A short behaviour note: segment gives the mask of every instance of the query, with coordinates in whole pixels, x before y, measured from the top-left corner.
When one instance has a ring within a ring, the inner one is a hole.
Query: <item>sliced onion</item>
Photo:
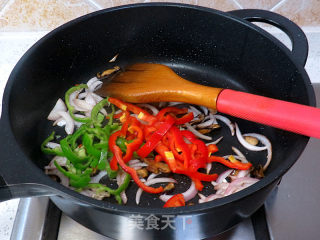
[[[72,134],[74,130],[74,120],[73,120],[68,112],[58,111],[60,112],[58,112],[60,116],[64,119],[66,123],[65,128],[66,133],[68,134]]]
[[[149,108],[147,109],[151,110],[153,115],[157,115],[159,112],[159,110],[155,107],[149,104],[139,104],[140,107]]]
[[[191,105],[190,104],[188,111],[188,112],[192,112],[194,116],[195,117],[202,114],[198,109]]]
[[[205,134],[202,134],[199,132],[188,123],[185,123],[185,125],[187,128],[187,129],[193,133],[198,137],[205,140],[212,140],[212,137],[204,135]]]
[[[96,176],[92,177],[91,178],[90,184],[91,183],[99,183],[102,178],[107,175],[107,172],[105,171],[100,171]]]
[[[152,179],[159,175],[160,174],[152,173],[148,176],[147,181]]]
[[[207,107],[201,106],[200,107],[202,111],[203,111],[204,115],[208,115],[209,111]]]
[[[48,142],[46,145],[46,147],[53,149],[59,147],[60,149],[60,144],[53,142]]]
[[[139,162],[141,163],[136,163],[131,165],[129,164],[130,167],[135,169],[138,170],[136,169],[141,169],[142,167],[146,167],[149,165],[143,162]]]
[[[236,159],[241,161],[242,162],[246,161],[244,160],[246,159],[236,155],[226,155],[222,157],[226,159],[227,159],[232,156]]]
[[[233,169],[229,169],[231,170],[227,170],[220,174],[216,181],[217,184],[222,183],[225,179],[227,177],[232,173]]]
[[[198,193],[199,198],[201,199],[205,199],[207,197],[203,195],[204,194]]]
[[[168,106],[173,106],[182,104],[186,104],[182,102],[169,102]],[[162,107],[162,106],[161,105],[161,107]]]
[[[241,158],[240,160],[244,163],[248,163],[248,161],[244,154],[238,149],[236,147],[232,146],[232,149],[235,154]]]
[[[131,165],[136,163],[140,163],[141,161],[138,159],[133,159],[129,161],[128,164]]]
[[[91,93],[92,97],[94,98],[97,103],[103,100],[104,99],[100,96],[94,93]]]
[[[55,156],[50,162],[47,166],[44,167],[45,170],[56,169],[56,167],[54,163],[55,161],[61,166],[66,166],[67,160],[67,158],[62,156]]]
[[[77,99],[77,98],[79,94],[83,89],[82,89],[75,91],[70,94],[69,98],[69,102],[71,106],[75,107],[74,100]]]
[[[102,85],[102,81],[98,80],[92,83],[93,84],[88,85],[88,88],[89,92],[93,92],[99,89]]]
[[[124,204],[126,204],[128,200],[127,195],[126,197],[126,192],[124,191],[123,190],[120,194],[121,199]]]
[[[90,105],[94,106],[98,103],[97,102],[92,95],[92,94],[90,91],[85,98],[84,101],[85,99],[85,103],[86,102]]]
[[[87,95],[89,92],[87,91],[83,91],[85,92],[79,93],[78,98],[79,99],[84,99]]]
[[[216,140],[212,142],[206,143],[207,146],[211,144],[214,144],[215,145],[219,143],[223,138],[223,136],[220,137]]]
[[[231,135],[234,136],[235,132],[234,126],[230,120],[228,118],[221,115],[216,114],[214,115],[210,114],[211,117],[211,115],[215,118],[225,123],[229,128],[231,132]]]
[[[216,189],[216,194],[219,194],[224,195],[225,190],[228,188],[229,184],[228,182],[223,182],[219,184],[216,184],[214,187],[215,191]]]
[[[49,114],[47,118],[49,120],[55,121],[56,120],[60,118],[60,115],[57,113],[61,111],[66,112],[67,110],[67,108],[65,104],[61,98],[59,98],[56,103],[54,107]]]
[[[66,166],[67,162],[67,158],[62,156],[55,156],[54,158],[53,156],[52,162],[56,161],[60,166]]]
[[[236,178],[247,177],[249,177],[250,173],[250,171],[248,170],[242,170],[238,171],[238,174],[236,176]]]
[[[195,186],[195,183],[192,181],[190,188],[185,192],[183,194],[185,201],[188,201],[192,199],[197,195],[198,191]]]
[[[272,147],[271,143],[269,139],[263,135],[255,133],[250,133],[242,135],[245,136],[249,136],[257,138],[260,142],[266,146],[267,150],[267,160],[264,166],[263,165],[263,170],[266,170],[270,163],[272,158]]]
[[[167,178],[163,177],[164,178],[152,178],[146,181],[145,184],[146,185],[148,186],[154,184],[159,183],[163,183],[168,182],[177,183],[177,181],[176,180],[171,178]],[[139,188],[136,194],[136,204],[139,205],[140,201],[141,195],[143,191],[141,188]]]
[[[46,174],[49,175],[54,175],[58,177],[59,177],[60,181],[61,184],[67,187],[69,186],[69,179],[62,173],[57,169],[48,169],[50,170],[46,170]]]
[[[78,99],[74,99],[73,103],[74,103],[75,110],[80,111],[91,111],[94,106],[94,105],[89,104],[89,103],[84,100]]]
[[[183,193],[182,193],[184,197],[185,201],[188,201],[192,199],[197,195],[198,191],[195,186],[195,183],[192,181],[190,186],[188,190]],[[175,195],[170,195],[164,194],[159,197],[161,201],[167,202],[170,198],[174,196]]]
[[[254,151],[259,151],[266,150],[267,148],[267,146],[259,147],[260,146],[255,146],[250,144],[246,141],[241,133],[241,132],[237,124],[238,123],[235,123],[236,131],[236,135],[238,139],[238,140],[243,146],[249,150]]]
[[[258,179],[249,177],[240,177],[242,178],[238,178],[231,182],[228,187],[225,191],[224,195],[227,196],[231,194],[239,191],[244,189],[245,188],[250,186],[255,183],[259,181]]]
[[[58,125],[56,126],[62,127],[66,125],[66,120],[65,122],[64,118],[61,117],[57,119],[53,124],[53,126]]]
[[[110,193],[105,191],[100,192],[94,191],[90,189],[86,189],[86,190],[81,191],[80,194],[93,198],[99,200],[101,200],[106,197],[110,197]]]
[[[197,124],[198,129],[199,128],[203,128],[211,126],[211,125],[216,123],[216,119],[212,118],[207,121],[203,122],[199,124]]]
[[[206,168],[206,172],[208,175],[212,167],[212,163],[207,163]]]
[[[92,85],[94,82],[98,81],[100,80],[96,77],[92,77],[92,78],[88,80],[86,84],[87,84],[88,87]]]
[[[122,185],[124,181],[125,175],[124,173],[120,172],[119,171],[116,178],[118,186]],[[120,194],[121,199],[124,204],[126,204],[128,199],[127,198],[125,191],[122,191]]]
[[[199,201],[199,203],[203,203],[215,200],[216,199],[224,197],[223,195],[219,194],[215,194],[217,193],[213,194],[212,194],[204,198],[199,199],[198,203]]]

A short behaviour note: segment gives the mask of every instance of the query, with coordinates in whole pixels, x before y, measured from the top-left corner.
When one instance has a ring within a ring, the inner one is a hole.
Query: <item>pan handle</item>
[[[16,198],[39,196],[49,196],[58,194],[57,190],[50,186],[50,179],[42,174],[40,170],[27,158],[18,145],[10,129],[10,126],[3,119],[9,117],[2,114],[0,121],[0,185],[0,202]]]
[[[290,20],[289,19],[271,11],[255,9],[243,9],[239,10],[229,11],[228,13],[248,21],[251,22],[261,22],[269,24],[274,26],[278,28],[284,32],[290,39],[292,43],[292,55],[293,59],[304,66],[306,62],[308,54],[308,42],[306,36],[300,27]]]

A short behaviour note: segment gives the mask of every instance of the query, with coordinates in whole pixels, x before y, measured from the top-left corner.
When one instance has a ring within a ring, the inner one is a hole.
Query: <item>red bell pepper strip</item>
[[[217,180],[218,174],[207,174],[201,173],[197,171],[192,171],[180,168],[177,168],[176,173],[181,174],[187,175],[188,176],[192,179],[199,179],[201,181],[207,181],[209,182]]]
[[[216,156],[211,156],[208,158],[208,162],[218,162],[230,168],[241,170],[247,170],[251,168],[252,166],[252,164],[250,163],[243,163],[235,159],[230,160],[230,161],[222,157]]]
[[[180,109],[182,108],[171,107],[168,107],[161,109],[157,115],[156,116],[156,117],[158,120],[159,121],[163,120],[166,114],[170,113],[174,113],[175,115],[179,114],[183,114],[188,112],[188,109],[186,108]]]
[[[184,164],[184,168],[188,169],[191,161],[191,155],[190,150],[187,143],[184,140],[180,130],[177,127],[173,126],[170,130],[170,131],[172,134],[173,138],[170,147],[171,145],[171,149],[177,158],[181,157],[181,160],[182,158]],[[176,148],[180,148],[178,149],[182,152],[181,155],[177,153]]]
[[[180,125],[188,122],[192,120],[194,117],[192,112],[188,113],[187,114],[188,110],[187,108],[180,109],[182,108],[171,107],[168,107],[161,109],[157,115],[156,116],[157,119],[161,121],[165,116],[166,114],[170,114],[170,113],[174,114],[176,120],[175,124],[178,125]],[[175,116],[179,114],[185,114],[185,115],[179,118],[178,118]]]
[[[167,117],[166,121],[160,124],[159,129],[152,133],[152,134],[149,139],[137,152],[139,156],[144,158],[145,157],[149,155],[149,153],[153,151],[156,146],[161,140],[163,137],[172,126],[173,125],[175,121],[174,118],[170,117]]]
[[[146,111],[142,109],[135,105],[128,103],[126,103],[120,100],[115,98],[109,97],[109,102],[115,105],[119,108],[124,111],[130,111],[138,115],[138,118],[149,123],[150,124],[154,123],[157,119]]]
[[[183,194],[177,194],[173,196],[164,204],[163,208],[164,206],[164,208],[173,207],[178,207],[185,206],[185,200]]]
[[[196,138],[196,137],[192,132],[185,130],[180,132],[182,133],[181,134],[191,142],[195,146],[191,146],[191,155],[192,155],[189,168],[191,170],[196,171],[200,168],[205,168],[207,162],[208,156],[208,149],[204,142]]]
[[[191,140],[196,140],[197,138],[192,132],[187,130],[183,130],[182,132],[181,130],[181,134],[187,139],[191,142],[193,141]]]
[[[116,144],[116,141],[118,137],[123,136],[123,134],[121,130],[117,130],[119,131],[115,132],[110,136],[108,144],[109,145],[109,149],[112,150],[113,146],[117,145]],[[117,160],[116,159],[114,155],[112,159],[110,162],[110,168],[115,171],[118,170]]]
[[[208,152],[208,156],[209,156],[213,153],[214,153],[218,151],[218,147],[214,144],[210,144],[207,146]]]
[[[128,129],[128,131],[134,131],[137,133],[137,137],[136,138],[133,142],[126,144],[127,148],[125,156],[123,158],[124,162],[126,163],[131,160],[134,151],[135,151],[140,147],[143,141],[143,132],[141,128],[135,125],[131,125]]]
[[[179,125],[184,124],[191,121],[194,117],[193,113],[191,112],[187,114],[185,114],[185,115],[181,117],[176,119],[176,123],[174,124]]]
[[[124,171],[131,175],[132,178],[138,186],[146,192],[155,194],[163,192],[163,187],[161,186],[157,188],[154,188],[146,185],[140,180],[136,170],[126,165],[122,157],[122,152],[120,148],[118,146],[114,145],[112,148],[112,151],[117,161],[121,167]]]
[[[195,186],[198,191],[202,191],[204,186],[199,179],[195,178],[191,178],[192,180],[195,184]]]
[[[170,151],[168,147],[167,147],[163,144],[160,142],[156,147],[155,149],[156,151],[161,157],[168,165],[172,172],[175,172],[177,168],[177,163],[173,155],[171,156],[169,156],[171,151]]]

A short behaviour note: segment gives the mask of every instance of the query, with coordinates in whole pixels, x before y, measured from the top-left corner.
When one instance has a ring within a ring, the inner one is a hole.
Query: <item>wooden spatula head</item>
[[[165,65],[148,63],[138,63],[140,64],[135,64],[128,67],[124,71],[117,74],[112,78],[105,82],[102,87],[96,92],[103,96],[110,96],[118,98],[128,102],[139,103],[170,101],[191,103],[206,106],[210,108],[216,108],[216,100],[218,95],[222,89],[203,86],[186,80],[177,75],[174,71]]]

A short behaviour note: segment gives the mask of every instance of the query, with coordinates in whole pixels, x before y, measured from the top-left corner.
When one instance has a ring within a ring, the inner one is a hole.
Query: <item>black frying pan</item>
[[[52,131],[51,124],[45,119],[58,98],[63,96],[66,90],[75,84],[85,82],[97,73],[116,64],[123,67],[129,64],[139,62],[155,62],[165,64],[171,67],[180,75],[193,81],[212,86],[235,89],[284,100],[314,106],[315,102],[314,93],[304,67],[308,50],[307,40],[300,28],[287,19],[274,13],[260,10],[241,10],[227,13],[200,7],[179,4],[161,3],[153,4],[130,5],[99,11],[74,20],[56,29],[37,42],[20,60],[11,74],[4,93],[2,117],[0,124],[0,153],[0,199],[5,200],[19,197],[49,195],[56,205],[65,213],[80,223],[97,232],[113,238],[169,239],[174,238],[194,239],[209,237],[226,230],[253,213],[262,205],[268,195],[288,169],[295,163],[308,142],[307,137],[279,130],[234,118],[243,132],[256,132],[266,135],[273,143],[273,160],[266,173],[266,177],[256,184],[238,193],[208,203],[174,209],[163,209],[161,202],[153,199],[154,197],[144,193],[141,206],[136,206],[133,200],[135,195],[136,187],[132,185],[128,191],[130,203],[126,206],[117,205],[112,201],[98,201],[81,195],[55,182],[43,173],[43,167],[51,160],[40,151],[40,144]],[[289,50],[273,37],[249,21],[267,22],[284,30],[292,40],[293,50]],[[161,230],[132,228],[131,220],[141,217],[145,220],[151,216],[157,216],[161,228],[167,219],[172,220],[172,226]],[[226,136],[220,146],[220,154],[230,153],[232,145],[241,148],[235,139],[224,128],[215,132],[215,137]],[[265,153],[248,153],[249,159],[256,165],[265,161]],[[116,63],[107,62],[118,52],[119,56]],[[189,186],[186,185],[175,191],[182,191]]]

